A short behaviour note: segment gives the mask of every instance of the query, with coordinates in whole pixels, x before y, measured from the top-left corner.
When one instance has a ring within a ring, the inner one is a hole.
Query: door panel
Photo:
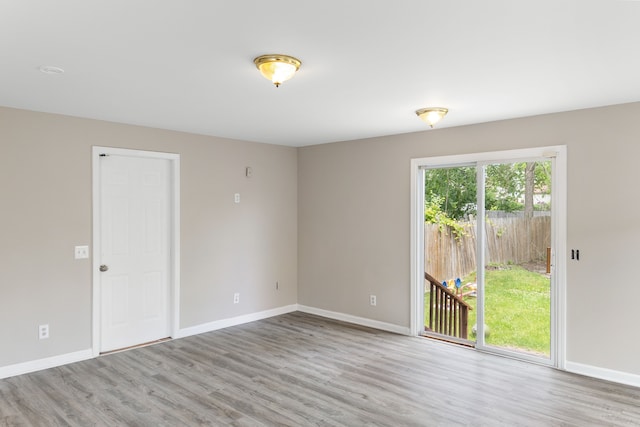
[[[484,166],[484,261],[482,278],[483,324],[478,326],[479,331],[485,338],[479,341],[481,346],[536,358],[549,359],[551,350],[551,273],[547,268],[551,244],[551,159],[537,161],[496,163]]]
[[[112,276],[103,280],[103,300],[107,302],[111,310],[104,310],[105,315],[104,322],[110,330],[120,327],[125,327],[127,324],[127,316],[129,304],[129,290],[128,277],[124,276]]]
[[[435,168],[425,170],[424,179],[424,198],[425,204],[423,214],[425,220],[424,235],[424,265],[425,269],[424,306],[424,330],[426,335],[432,335],[458,342],[465,342],[471,339],[470,329],[476,322],[476,286],[467,279],[476,270],[474,234],[472,226],[476,211],[476,165],[471,165]]]
[[[101,247],[100,260],[109,270],[100,273],[101,301],[101,334],[100,351],[104,352],[164,338],[169,335],[169,245],[170,161],[163,159],[112,155],[101,158],[100,219]]]

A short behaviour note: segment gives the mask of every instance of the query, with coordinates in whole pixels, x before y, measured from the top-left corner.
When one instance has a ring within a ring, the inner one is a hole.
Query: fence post
[[[549,274],[551,273],[551,249],[552,248],[548,247],[546,249],[546,273]]]

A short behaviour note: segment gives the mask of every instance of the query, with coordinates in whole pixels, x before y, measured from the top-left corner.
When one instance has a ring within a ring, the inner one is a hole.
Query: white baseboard
[[[6,366],[0,366],[0,379],[29,373],[89,359],[97,357],[91,349],[81,351]],[[290,305],[278,308],[217,321],[179,330],[177,335],[172,338],[180,338],[198,334],[267,318],[291,312],[297,311],[298,307],[297,304]]]
[[[80,351],[31,361],[0,367],[0,379],[16,376],[63,365],[90,359],[94,357],[92,349],[87,349]]]
[[[351,315],[302,305],[298,305],[298,311],[316,315],[336,320],[342,321],[385,331],[405,335],[410,335],[410,328],[366,318]]]
[[[203,333],[251,322],[271,317],[296,311],[298,310],[297,304],[290,305],[277,308],[249,314],[220,320],[181,329],[177,333],[173,338],[182,338]]]
[[[619,371],[573,362],[567,361],[565,367],[566,371],[578,374],[609,381],[633,386],[640,387],[640,375]]]

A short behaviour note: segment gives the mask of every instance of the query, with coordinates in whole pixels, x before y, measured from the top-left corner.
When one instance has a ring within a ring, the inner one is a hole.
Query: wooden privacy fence
[[[547,249],[550,245],[551,237],[551,216],[538,216],[531,218],[488,218],[485,224],[486,241],[486,249],[485,260],[487,264],[518,264],[536,261],[544,261],[547,256]],[[458,277],[462,277],[476,270],[476,248],[477,222],[475,220],[463,223],[466,232],[464,236],[457,237],[445,226],[442,232],[437,224],[425,223],[425,270],[432,276],[441,280],[447,280]]]

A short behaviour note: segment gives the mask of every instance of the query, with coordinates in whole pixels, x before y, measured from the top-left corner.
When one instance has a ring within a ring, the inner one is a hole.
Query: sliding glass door
[[[513,152],[495,153],[495,160],[488,153],[478,156],[483,158],[471,162],[468,156],[421,159],[423,164],[416,163],[416,180],[423,188],[415,191],[416,215],[413,222],[420,235],[419,241],[423,245],[415,250],[416,283],[421,291],[417,296],[420,327],[419,334],[472,345],[484,350],[539,362],[557,365],[556,348],[561,339],[558,335],[563,295],[558,286],[557,262],[553,260],[558,242],[556,200],[564,200],[555,194],[557,175],[555,168],[557,151],[528,150],[520,157]],[[418,284],[421,269],[423,281]]]

